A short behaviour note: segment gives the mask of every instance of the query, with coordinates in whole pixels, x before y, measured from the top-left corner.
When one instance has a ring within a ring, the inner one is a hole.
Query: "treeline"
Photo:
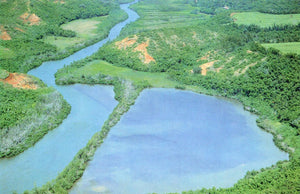
[[[275,0],[277,1],[271,0],[183,0],[184,3],[188,3],[196,7],[195,12],[200,12],[208,14],[215,14],[222,9],[229,9],[239,11],[258,11],[263,13],[278,14],[291,14],[300,13],[300,2],[297,0]]]
[[[297,25],[275,25],[271,27],[266,28],[262,28],[256,25],[242,25],[236,26],[245,33],[249,37],[254,41],[257,41],[261,43],[272,43],[293,42],[300,42],[300,23]]]

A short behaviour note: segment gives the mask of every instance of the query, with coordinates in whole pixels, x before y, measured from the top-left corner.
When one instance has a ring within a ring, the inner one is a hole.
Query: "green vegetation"
[[[143,72],[135,71],[131,69],[122,67],[118,67],[104,61],[98,61],[96,60],[78,68],[79,65],[86,64],[82,61],[79,63],[75,63],[71,66],[67,66],[66,68],[59,70],[56,74],[57,79],[56,80],[57,84],[62,84],[79,83],[81,82],[85,83],[86,81],[95,77],[101,76],[103,75],[113,77],[118,77],[122,79],[129,80],[134,83],[147,82],[154,87],[170,87],[174,88],[178,83],[169,79],[168,74],[164,73],[157,73]],[[84,77],[84,81],[82,80]],[[101,72],[101,74],[98,73]]]
[[[9,74],[6,70],[0,69],[0,79],[4,79],[8,77],[9,75]]]
[[[46,36],[43,40],[44,42],[56,46],[59,52],[64,54],[69,53],[70,54],[82,48],[92,44],[101,40],[108,36],[109,30],[117,23],[125,20],[127,16],[125,12],[119,9],[114,9],[116,10],[111,11],[109,15],[107,16],[96,17],[88,19],[83,19],[75,20],[71,22],[64,24],[61,27],[65,30],[70,30],[76,32],[76,37],[68,37]]]
[[[261,27],[271,27],[275,25],[297,25],[300,21],[300,14],[294,14],[278,15],[270,14],[255,12],[244,12],[240,13],[237,13],[232,16],[237,24],[251,25],[252,24],[257,25]]]
[[[274,48],[280,50],[281,52],[286,54],[287,53],[295,53],[299,55],[300,55],[300,42],[291,42],[287,43],[279,43],[267,44],[263,44],[261,45],[268,49],[269,48]]]
[[[20,0],[14,0],[10,1],[0,1],[0,32],[6,32],[11,38],[11,40],[0,40],[0,47],[3,47],[15,54],[4,58],[0,56],[0,67],[11,72],[26,72],[35,67],[40,65],[43,61],[60,58],[66,56],[88,44],[83,44],[81,47],[71,48],[57,55],[57,48],[42,41],[43,38],[48,36],[65,37],[73,37],[77,35],[71,30],[65,30],[59,26],[76,19],[93,17],[107,15],[110,13],[116,16],[117,11],[114,9],[118,9],[114,2],[91,0],[86,1],[83,3],[79,0],[69,0],[62,4],[51,1],[26,0],[25,3]],[[110,23],[115,20],[120,21],[120,16],[123,20],[125,15],[121,13],[121,16],[118,13],[118,19],[114,18],[109,20]],[[109,28],[112,26],[107,24],[105,27]],[[92,44],[93,42],[88,43]]]
[[[133,23],[132,23],[125,27],[120,36],[125,36],[135,34],[142,31],[163,28],[169,28],[189,26],[202,20],[208,17],[204,14],[194,13],[194,7],[189,5],[183,6],[181,1],[173,0],[162,1],[158,0],[152,1],[141,1],[137,4],[135,4],[131,7],[140,15],[140,19]]]
[[[6,59],[14,57],[14,52],[7,48],[1,47],[0,45],[0,59]]]
[[[43,84],[36,80],[34,82],[40,85],[40,88],[36,90],[20,89],[14,88],[7,84],[0,83],[0,112],[1,116],[0,121],[0,158],[5,157],[13,157],[32,146],[48,132],[48,131],[57,127],[69,113],[70,107],[60,94],[52,88],[43,87]]]

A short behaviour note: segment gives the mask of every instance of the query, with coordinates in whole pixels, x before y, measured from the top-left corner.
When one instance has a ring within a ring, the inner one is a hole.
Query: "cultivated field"
[[[279,50],[283,53],[295,53],[300,54],[300,42],[292,42],[288,43],[277,43],[263,44],[261,45],[265,47],[265,48],[269,48],[271,47]]]
[[[288,25],[286,24],[295,25],[299,23],[300,23],[300,14],[290,14],[282,15],[268,14],[256,12],[241,12],[243,13],[238,13],[232,14],[233,19],[234,19],[237,24],[243,24],[248,25],[253,24],[257,25],[261,27],[270,27],[274,25],[274,24],[279,25]]]

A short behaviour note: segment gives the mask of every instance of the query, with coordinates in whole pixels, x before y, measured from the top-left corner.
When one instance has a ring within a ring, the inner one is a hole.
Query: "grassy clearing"
[[[298,25],[296,24],[300,23],[300,14],[290,14],[282,15],[268,14],[256,12],[243,12],[241,13],[237,13],[232,16],[237,24],[241,24],[248,25],[253,24],[257,25],[261,27],[270,27],[274,25],[274,24],[279,25]]]
[[[72,73],[68,71],[65,73],[70,74],[75,77],[81,77],[82,75],[87,76],[94,76],[100,73],[106,75],[114,77],[120,77],[118,78],[129,80],[135,83],[146,81],[150,83],[152,87],[167,87],[167,88],[171,87],[172,88],[179,84],[178,83],[169,79],[167,74],[165,73],[157,73],[145,72],[135,71],[131,69],[123,67],[118,67],[104,61],[103,61],[98,60],[91,62],[82,67],[78,68],[72,69]]]
[[[15,56],[14,53],[14,52],[7,48],[0,46],[0,59],[4,59],[13,58]]]
[[[279,50],[283,53],[293,53],[300,54],[300,42],[291,42],[287,43],[277,43],[263,44],[261,45],[265,47],[266,48],[271,48],[271,47]]]
[[[47,43],[50,44],[57,46],[58,50],[63,50],[67,48],[84,42],[88,40],[96,37],[102,35],[102,33],[99,29],[101,26],[102,21],[106,18],[107,18],[107,16],[103,16],[101,17],[96,17],[88,19],[81,19],[70,22],[61,26],[63,29],[67,30],[71,30],[76,32],[76,37],[71,38],[65,37],[48,36],[42,40]]]

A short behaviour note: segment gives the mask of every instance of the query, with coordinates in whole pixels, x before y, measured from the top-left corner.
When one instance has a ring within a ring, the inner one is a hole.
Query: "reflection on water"
[[[246,111],[239,105],[213,97],[188,92],[169,89],[152,89],[142,92],[136,103],[114,128],[110,132],[103,144],[97,151],[94,158],[90,163],[82,178],[71,191],[71,193],[94,193],[139,194],[156,192],[160,193],[169,192],[176,192],[193,189],[199,189],[203,187],[230,187],[239,179],[243,177],[248,170],[258,169],[274,164],[279,160],[288,159],[288,155],[275,147],[271,135],[261,130],[256,126],[255,117]]]

